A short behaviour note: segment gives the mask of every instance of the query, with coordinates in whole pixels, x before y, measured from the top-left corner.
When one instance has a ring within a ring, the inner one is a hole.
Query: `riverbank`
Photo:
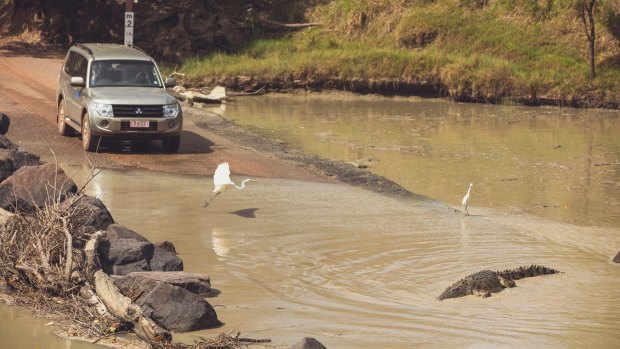
[[[195,89],[210,88],[218,85],[227,87],[233,91],[241,93],[266,92],[287,93],[310,92],[348,91],[360,94],[377,94],[385,96],[415,96],[439,98],[448,98],[457,102],[484,103],[510,105],[543,106],[586,108],[620,109],[620,96],[609,95],[605,92],[594,89],[573,95],[558,95],[516,94],[508,96],[502,93],[489,93],[467,89],[450,90],[442,80],[439,75],[406,79],[372,78],[344,78],[316,75],[309,77],[304,74],[297,76],[287,73],[274,77],[242,75],[210,77],[198,77],[190,78],[180,81],[184,86]],[[472,80],[466,84],[475,84]],[[206,60],[204,64],[210,64]]]
[[[241,12],[237,4],[218,5],[192,0],[178,6],[156,3],[140,3],[135,6],[136,23],[134,43],[162,62],[169,61],[169,73],[176,67],[184,74],[183,83],[189,87],[208,87],[218,84],[240,91],[266,90],[284,92],[297,89],[308,91],[342,90],[386,95],[447,97],[457,101],[503,104],[544,105],[619,109],[620,101],[620,7],[616,1],[601,0],[595,3],[592,13],[592,42],[588,38],[588,16],[576,1],[477,1],[466,0],[422,1],[387,0],[383,1],[341,0],[317,1],[260,1],[247,4]],[[122,42],[122,22],[98,23],[94,27],[92,18],[99,16],[114,18],[123,11],[122,3],[87,6],[75,1],[69,6],[47,1],[45,5],[27,4],[17,5],[11,0],[4,0],[6,11],[0,16],[6,23],[0,27],[0,36],[21,34],[37,42],[57,43],[67,48],[70,42]],[[39,13],[35,18],[26,14]]]
[[[448,97],[457,101],[503,104],[543,105],[617,109],[620,104],[620,40],[611,23],[620,10],[601,5],[601,12],[596,15],[597,32],[595,65],[596,78],[590,77],[587,39],[582,23],[572,5],[562,2],[549,2],[546,6],[523,2],[504,3],[459,1],[405,3],[397,0],[378,2],[359,2],[331,1],[311,9],[308,17],[319,25],[287,35],[259,39],[234,52],[216,52],[205,56],[186,59],[179,71],[185,74],[184,85],[199,87],[220,84],[239,91],[255,91],[260,89],[283,92],[298,89],[309,91],[341,90],[389,95]]]

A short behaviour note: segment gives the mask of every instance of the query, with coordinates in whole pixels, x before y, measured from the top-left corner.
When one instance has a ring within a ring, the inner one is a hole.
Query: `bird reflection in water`
[[[232,241],[228,237],[225,231],[219,228],[212,228],[211,241],[213,250],[217,256],[221,258],[225,257],[229,254],[231,246]]]

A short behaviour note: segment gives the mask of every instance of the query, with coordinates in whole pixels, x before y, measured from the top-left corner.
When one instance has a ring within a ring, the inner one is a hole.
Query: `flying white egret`
[[[466,194],[463,198],[462,201],[462,206],[464,206],[464,211],[466,216],[469,216],[468,207],[468,202],[469,204],[471,190],[473,186],[473,183],[470,183],[469,188]]]
[[[229,189],[229,188],[234,187],[240,190],[244,189],[247,182],[256,181],[252,179],[246,179],[241,182],[241,186],[237,186],[230,178],[230,170],[228,162],[224,162],[219,164],[215,171],[213,178],[214,184],[214,188],[213,193],[209,200],[204,203],[204,208],[208,207],[209,204],[213,198]]]

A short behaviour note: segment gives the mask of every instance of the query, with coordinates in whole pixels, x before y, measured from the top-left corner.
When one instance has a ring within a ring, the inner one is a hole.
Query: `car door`
[[[68,106],[69,108],[69,103],[68,99],[71,94],[70,87],[70,80],[76,55],[77,55],[74,51],[69,51],[63,67],[60,73],[57,87],[61,96],[63,97],[63,102],[65,105],[65,115],[69,115]]]
[[[82,77],[85,82],[86,80],[86,74],[88,62],[86,58],[77,52],[73,52],[75,55],[71,61],[70,60],[71,65],[69,68],[69,76],[66,83],[67,84],[65,98],[66,98],[67,116],[75,122],[81,125],[81,119],[82,101],[84,97],[82,93],[85,87],[81,86],[72,86],[70,83],[71,77]]]

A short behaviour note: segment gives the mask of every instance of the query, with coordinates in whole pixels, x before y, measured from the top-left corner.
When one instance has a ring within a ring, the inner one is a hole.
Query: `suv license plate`
[[[149,121],[147,120],[130,120],[130,127],[133,128],[148,128],[149,126]]]

